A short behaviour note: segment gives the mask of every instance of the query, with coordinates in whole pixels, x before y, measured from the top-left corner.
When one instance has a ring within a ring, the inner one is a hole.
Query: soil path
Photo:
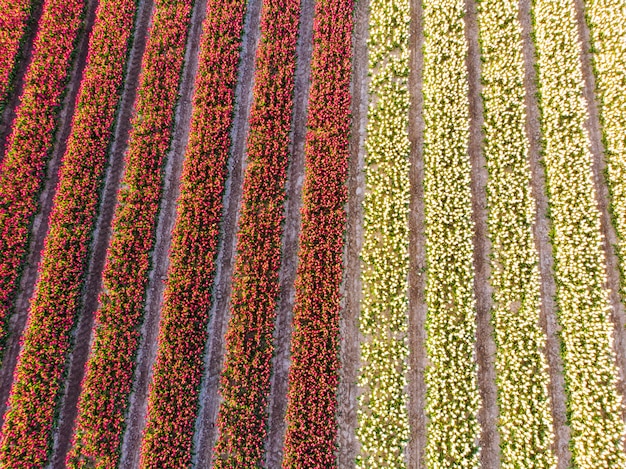
[[[216,422],[220,399],[218,392],[220,375],[222,370],[224,350],[224,339],[229,319],[230,297],[235,253],[238,213],[242,193],[243,177],[246,161],[245,154],[248,129],[248,121],[253,95],[255,60],[257,46],[260,35],[260,19],[262,0],[250,0],[247,5],[235,98],[234,117],[231,133],[231,155],[228,165],[228,176],[224,193],[223,216],[216,265],[212,304],[208,329],[208,338],[205,350],[205,373],[201,383],[198,414],[194,434],[192,467],[197,468],[211,467],[213,449],[217,436]]]
[[[9,95],[4,108],[0,116],[0,163],[4,157],[8,137],[10,133],[15,116],[15,112],[20,100],[23,89],[25,75],[32,58],[33,46],[34,38],[36,34],[38,25],[43,9],[43,0],[35,0],[36,4],[34,8],[30,19],[27,25],[28,32],[26,33],[17,58],[17,65],[14,70],[14,77],[9,88]]]
[[[9,333],[3,362],[0,368],[0,417],[3,424],[7,401],[13,381],[13,374],[21,347],[20,340],[27,321],[30,306],[30,302],[38,276],[38,268],[45,239],[48,229],[48,220],[58,180],[58,173],[61,159],[65,151],[74,112],[76,99],[86,61],[88,40],[95,18],[96,0],[88,0],[86,7],[83,23],[75,49],[76,55],[69,75],[64,98],[57,119],[56,137],[46,171],[46,180],[39,198],[39,210],[31,226],[30,236],[30,244],[26,263],[21,277],[19,290],[16,297],[14,313],[9,320],[8,329]]]
[[[282,246],[282,258],[279,276],[280,294],[274,332],[274,341],[275,349],[272,367],[272,373],[268,403],[268,436],[266,442],[266,454],[265,467],[272,469],[281,467],[286,426],[285,416],[287,403],[288,379],[290,364],[290,348],[291,344],[293,309],[295,297],[295,281],[298,263],[298,242],[301,225],[302,186],[304,181],[305,163],[304,148],[305,144],[312,50],[313,46],[313,28],[315,5],[315,0],[302,0],[298,40],[296,48],[296,65],[291,137],[291,159],[287,175]]]
[[[478,385],[482,403],[477,417],[481,428],[480,442],[480,459],[482,467],[491,468],[500,467],[500,441],[497,423],[499,418],[495,366],[494,362],[496,350],[493,327],[491,323],[492,295],[492,288],[490,284],[490,258],[491,244],[488,237],[486,188],[488,176],[485,157],[482,151],[483,134],[482,129],[484,121],[483,113],[480,52],[478,36],[477,9],[476,1],[466,0],[465,31],[468,47],[467,65],[468,69],[470,128],[469,145],[468,149],[472,168],[471,188],[472,194],[472,211],[475,230],[474,237],[474,266],[475,276],[474,287],[476,303],[476,358],[478,366]]]
[[[83,308],[74,335],[74,348],[71,356],[65,393],[60,410],[59,423],[54,442],[51,468],[60,469],[65,468],[65,458],[71,443],[85,366],[91,347],[92,329],[101,286],[101,276],[105,261],[110,235],[110,227],[116,203],[116,198],[124,164],[124,157],[130,126],[130,121],[135,98],[142,57],[145,46],[152,8],[152,0],[141,0],[136,15],[133,42],[130,49],[124,84],[118,109],[108,165],[101,195],[100,210],[93,236],[91,252],[83,296]]]
[[[176,214],[176,204],[179,194],[179,183],[189,134],[195,78],[197,72],[202,24],[206,14],[206,0],[196,0],[190,20],[184,61],[179,88],[179,99],[176,107],[172,137],[164,168],[162,196],[156,230],[156,239],[151,261],[151,268],[147,285],[144,318],[141,330],[141,340],[137,356],[135,373],[133,379],[133,391],[130,397],[126,418],[127,425],[122,444],[120,467],[127,468],[135,468],[139,466],[140,447],[147,409],[148,388],[152,375],[152,366],[156,356],[160,316],[166,277],[169,264],[169,251]]]
[[[355,2],[352,43],[353,57],[352,61],[351,96],[351,111],[352,117],[350,141],[350,154],[347,184],[348,196],[346,208],[346,228],[344,254],[344,277],[340,290],[342,301],[342,312],[340,320],[340,362],[337,415],[338,435],[338,467],[346,469],[355,467],[355,462],[360,446],[356,437],[357,419],[357,378],[360,365],[360,351],[359,346],[361,339],[358,322],[361,296],[361,268],[360,253],[363,241],[363,203],[365,187],[365,176],[364,171],[365,151],[364,144],[366,133],[368,101],[368,55],[366,43],[368,36],[369,0],[359,0]]]
[[[406,451],[407,469],[426,469],[425,456],[427,419],[425,409],[426,386],[424,373],[428,362],[425,346],[426,333],[425,328],[427,309],[425,297],[426,281],[425,221],[423,188],[424,170],[423,143],[425,123],[423,117],[423,42],[424,44],[422,2],[418,0],[411,0],[410,51],[409,91],[410,97],[409,120],[409,138],[411,145],[409,178],[411,183],[409,207],[409,234],[408,321],[409,359],[408,384],[408,411],[410,430],[410,437]]]
[[[536,202],[536,222],[534,228],[534,235],[539,257],[539,268],[541,280],[540,289],[541,301],[540,320],[547,337],[546,354],[550,377],[549,389],[555,437],[553,448],[558,460],[557,469],[566,469],[570,467],[571,453],[569,449],[570,429],[567,423],[566,397],[562,362],[560,352],[559,326],[557,321],[555,300],[556,288],[553,270],[552,246],[550,236],[550,222],[548,216],[548,200],[546,192],[545,175],[541,154],[541,140],[540,113],[537,95],[537,79],[535,69],[535,49],[532,37],[531,0],[520,0],[519,16],[522,29],[523,52],[525,71],[524,83],[526,91],[525,100],[527,116],[526,130],[529,141],[529,159],[531,174],[532,194]]]
[[[618,369],[618,390],[622,397],[623,403],[626,396],[626,312],[621,299],[620,271],[619,260],[613,247],[618,245],[618,239],[610,214],[610,195],[605,177],[606,171],[606,166],[602,136],[602,126],[599,111],[600,106],[594,92],[596,88],[595,77],[593,70],[589,27],[585,19],[584,0],[574,0],[579,31],[579,35],[582,46],[582,70],[584,81],[584,95],[587,101],[589,118],[585,127],[589,133],[593,163],[593,174],[597,199],[601,217],[601,228],[604,239],[604,246],[607,268],[607,285],[610,290],[611,316],[614,327],[613,337]],[[622,405],[622,417],[626,420],[626,405]],[[626,450],[626,440],[624,444]]]

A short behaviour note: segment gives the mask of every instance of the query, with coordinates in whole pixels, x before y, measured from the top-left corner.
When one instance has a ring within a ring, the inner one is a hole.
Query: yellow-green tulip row
[[[535,203],[530,184],[531,175],[528,159],[528,142],[525,131],[525,111],[524,64],[522,54],[521,27],[518,17],[518,0],[481,0],[479,4],[479,38],[481,47],[484,114],[484,150],[489,176],[487,184],[488,228],[491,245],[491,273],[490,282],[493,288],[492,320],[497,351],[495,358],[496,380],[498,391],[501,468],[506,469],[526,468],[543,469],[556,467],[556,459],[551,449],[554,438],[548,389],[549,379],[546,359],[543,353],[546,338],[539,321],[540,301],[540,278],[538,268],[538,255],[534,244],[533,229],[535,217]]]
[[[424,1],[423,8],[425,42],[424,47],[423,84],[425,129],[424,138],[424,194],[427,267],[426,298],[427,306],[426,331],[426,346],[429,364],[425,374],[427,427],[426,463],[428,468],[472,468],[478,466],[479,450],[477,443],[480,431],[477,415],[480,400],[477,385],[477,368],[475,358],[476,317],[474,294],[472,205],[470,179],[471,166],[468,154],[469,120],[468,83],[466,63],[467,47],[464,31],[464,0],[440,0],[436,2]]]
[[[408,344],[407,335],[408,313],[407,284],[408,264],[409,154],[408,126],[409,8],[409,0],[372,0],[370,5],[369,72],[371,78],[366,147],[364,218],[364,240],[361,254],[362,264],[362,299],[360,317],[360,330],[364,338],[361,344],[361,368],[358,381],[362,393],[359,397],[357,436],[362,446],[356,465],[363,468],[405,468],[404,451],[409,435],[407,408],[406,376],[408,368]]]
[[[581,68],[581,51],[573,0],[534,0],[533,14],[545,164],[551,216],[554,253],[554,273],[557,286],[558,319],[561,325],[562,353],[567,392],[573,466],[581,469],[626,467],[626,456],[623,451],[624,425],[621,415],[622,403],[616,389],[617,373],[613,344],[602,237],[600,229],[600,218],[592,176],[592,161],[589,146],[589,137],[584,126],[587,115],[587,104],[583,96],[583,80]]]

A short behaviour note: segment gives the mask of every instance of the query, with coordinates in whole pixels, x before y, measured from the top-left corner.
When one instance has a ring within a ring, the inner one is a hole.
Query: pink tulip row
[[[344,206],[347,199],[346,179],[349,154],[350,111],[351,41],[353,0],[317,0],[314,27],[314,45],[311,68],[311,82],[305,151],[306,169],[303,193],[302,221],[291,348],[292,360],[289,377],[287,420],[283,468],[324,469],[337,467],[336,454],[337,423],[336,419],[339,354],[340,286],[343,274],[343,253],[346,216]]]
[[[206,341],[213,280],[227,164],[231,142],[229,134],[233,118],[234,95],[246,4],[245,0],[209,0],[200,46],[199,70],[197,75],[189,140],[183,170],[177,216],[170,253],[170,263],[162,310],[157,354],[149,396],[147,423],[142,445],[140,467],[157,469],[187,467],[191,464],[192,442],[203,368],[203,354]]]
[[[279,289],[278,275],[281,262],[281,241],[286,175],[290,154],[289,149],[295,70],[295,55],[300,7],[299,0],[264,0],[261,18],[261,37],[257,53],[253,104],[251,111],[247,151],[248,165],[245,172],[231,300],[231,318],[225,339],[226,343],[225,361],[221,379],[221,393],[223,398],[218,415],[219,434],[215,449],[215,468],[257,467],[261,464],[266,433],[267,408],[273,350],[273,334]]]
[[[38,32],[34,41],[33,57],[25,76],[24,87],[16,113],[13,128],[7,143],[7,151],[0,163],[0,356],[6,339],[6,324],[11,312],[29,242],[29,233],[32,220],[39,208],[38,196],[44,184],[47,161],[55,140],[56,117],[61,103],[85,4],[84,0],[45,0]]]
[[[0,0],[0,112],[1,112],[8,94],[10,92],[14,70],[19,57],[21,45],[28,30],[32,12],[39,0]]]
[[[78,405],[78,414],[72,446],[67,458],[68,467],[116,467],[119,461],[121,441],[125,425],[124,416],[131,392],[150,265],[150,254],[154,246],[155,229],[162,190],[162,169],[169,146],[193,0],[156,0],[154,7],[151,29],[142,61],[142,69],[127,153],[125,159],[125,170],[118,195],[118,203],[112,224],[112,235],[103,274],[103,289],[93,331],[93,344],[87,364]]]

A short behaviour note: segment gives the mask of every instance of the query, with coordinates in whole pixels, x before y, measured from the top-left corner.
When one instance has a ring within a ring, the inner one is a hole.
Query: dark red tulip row
[[[157,354],[149,396],[147,423],[142,444],[140,467],[157,469],[187,467],[191,464],[192,444],[201,380],[213,281],[228,157],[231,144],[230,131],[233,119],[234,91],[236,83],[244,15],[246,7],[246,0],[209,0],[200,45],[199,68],[196,80],[189,140],[184,162],[177,216],[170,252],[170,264],[162,309]]]
[[[297,274],[291,349],[292,359],[289,376],[287,419],[283,468],[322,469],[337,467],[336,454],[337,423],[336,419],[339,354],[340,286],[343,274],[343,253],[346,216],[344,206],[347,199],[346,181],[349,153],[350,111],[351,44],[353,0],[316,0],[313,49],[305,157],[306,170],[303,191],[302,223]]]
[[[215,468],[240,468],[257,467],[261,464],[266,433],[267,407],[273,350],[273,334],[279,289],[279,270],[281,262],[281,241],[286,175],[290,154],[289,148],[294,86],[295,55],[300,9],[299,0],[264,0],[261,17],[261,37],[257,53],[254,91],[247,148],[248,165],[245,171],[231,302],[231,317],[225,340],[226,344],[225,362],[221,378],[221,394],[223,398],[218,415],[219,436],[215,449]]]
[[[44,183],[47,162],[55,139],[56,119],[64,92],[84,9],[85,0],[45,0],[43,10],[34,44],[33,56],[25,76],[24,87],[10,136],[7,143],[7,151],[0,163],[0,355],[3,350],[6,337],[6,323],[11,312],[29,242],[29,233],[32,220],[39,209],[39,195]]]
[[[67,459],[69,467],[116,467],[119,462],[120,448],[125,424],[124,417],[132,387],[136,356],[139,342],[150,263],[150,254],[154,246],[156,221],[162,190],[162,170],[169,147],[192,7],[192,0],[156,0],[154,7],[151,29],[142,61],[142,69],[127,153],[125,159],[125,170],[118,195],[118,203],[112,224],[112,235],[103,274],[103,288],[93,330],[94,340],[87,364],[78,406],[78,414],[73,443]]]
[[[10,92],[12,79],[17,61],[19,57],[21,45],[28,30],[32,12],[40,0],[0,0],[0,113],[4,106],[7,95]]]

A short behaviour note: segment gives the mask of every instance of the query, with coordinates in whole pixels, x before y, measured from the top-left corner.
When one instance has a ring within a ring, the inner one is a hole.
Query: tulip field
[[[446,468],[565,469],[626,468],[626,2],[613,0],[0,0],[0,468],[127,468],[442,469]]]

